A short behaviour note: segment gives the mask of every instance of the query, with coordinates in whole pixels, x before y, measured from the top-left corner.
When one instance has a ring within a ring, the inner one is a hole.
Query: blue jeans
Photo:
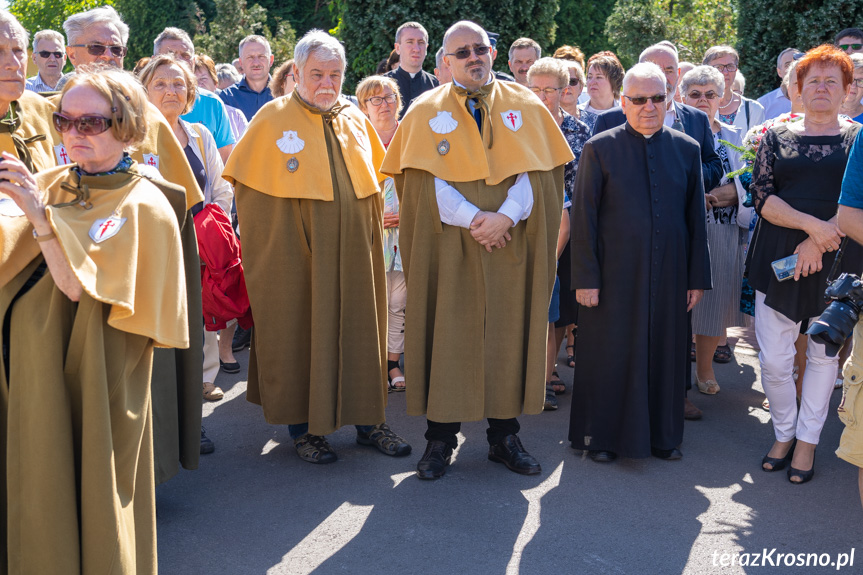
[[[289,436],[294,440],[308,433],[308,423],[304,423],[300,424],[296,424],[288,425]],[[375,427],[371,425],[355,425],[356,429],[359,434],[368,435],[372,430]]]

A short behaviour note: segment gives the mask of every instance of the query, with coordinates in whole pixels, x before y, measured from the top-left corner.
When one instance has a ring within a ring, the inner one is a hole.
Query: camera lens
[[[858,313],[856,309],[845,303],[838,301],[834,301],[827,308],[817,321],[812,323],[806,333],[816,341],[825,345],[825,353],[831,357],[835,356],[853,330],[858,320]]]

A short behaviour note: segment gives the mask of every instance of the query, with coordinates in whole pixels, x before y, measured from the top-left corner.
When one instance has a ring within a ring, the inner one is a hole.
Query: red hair
[[[838,67],[842,75],[843,89],[848,87],[853,80],[854,65],[851,59],[844,51],[833,45],[829,44],[824,44],[810,50],[800,59],[796,68],[796,72],[799,91],[803,85],[805,77],[813,66],[826,68],[833,67]]]

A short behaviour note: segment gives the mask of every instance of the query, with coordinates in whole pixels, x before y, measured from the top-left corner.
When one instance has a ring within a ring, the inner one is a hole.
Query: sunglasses
[[[841,44],[840,43],[839,48],[846,52],[849,48],[856,51],[859,50],[863,49],[863,43],[856,43],[852,44]]]
[[[62,59],[64,53],[57,51],[38,51],[38,55],[43,59],[47,59],[52,56],[58,59]]]
[[[366,103],[370,103],[374,106],[378,107],[384,102],[391,104],[396,102],[396,95],[391,93],[385,96],[376,96],[369,98],[365,100]]]
[[[466,59],[470,56],[472,51],[477,56],[483,56],[489,53],[491,46],[483,45],[477,45],[470,48],[461,48],[452,53],[447,54],[445,55],[451,56],[455,56],[457,59],[462,60]]]
[[[570,78],[568,86],[576,86],[581,84],[581,82],[579,78]]]
[[[56,130],[61,133],[66,133],[74,126],[79,133],[83,135],[90,136],[101,134],[107,130],[112,126],[112,119],[94,115],[86,115],[75,118],[71,118],[55,112],[53,115],[53,123]]]
[[[623,96],[630,100],[632,104],[639,106],[645,105],[649,99],[653,104],[658,104],[666,101],[666,94],[659,94],[654,96],[644,97],[635,97]]]
[[[708,100],[712,100],[718,98],[718,94],[713,91],[709,91],[702,93],[703,92],[693,90],[686,96],[693,100],[698,100],[702,98],[702,97]]]
[[[118,58],[124,57],[127,53],[128,49],[124,46],[114,45],[89,44],[87,45],[72,45],[69,47],[85,47],[90,55],[95,56],[101,56],[105,54],[106,50],[110,50],[111,55]]]

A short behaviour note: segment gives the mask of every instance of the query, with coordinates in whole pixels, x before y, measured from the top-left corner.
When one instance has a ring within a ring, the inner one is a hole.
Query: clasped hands
[[[488,252],[492,252],[494,248],[502,248],[506,246],[506,242],[512,240],[508,230],[515,224],[508,216],[495,212],[480,211],[474,216],[469,228],[471,236],[479,243],[485,247]]]
[[[797,281],[802,277],[819,272],[822,268],[822,253],[835,251],[839,249],[842,239],[845,235],[839,228],[835,221],[818,221],[809,227],[806,231],[810,236],[798,245],[794,252],[799,255],[795,269],[794,280]]]

